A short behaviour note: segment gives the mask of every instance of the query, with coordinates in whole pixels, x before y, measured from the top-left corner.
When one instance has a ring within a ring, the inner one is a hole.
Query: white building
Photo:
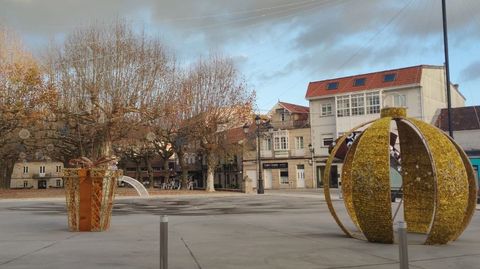
[[[44,189],[52,187],[63,188],[62,172],[63,168],[63,163],[54,161],[27,161],[25,162],[19,162],[15,163],[14,168],[12,174],[10,186],[12,188],[25,188]]]
[[[445,75],[443,66],[420,65],[411,67],[377,72],[313,82],[309,83],[306,98],[310,104],[310,116],[312,144],[315,152],[317,183],[320,187],[329,145],[342,134],[363,123],[379,118],[381,107],[401,106],[407,108],[408,117],[414,117],[433,124],[438,116],[441,109],[447,107],[447,100],[445,86]],[[465,99],[458,89],[458,85],[451,85],[452,107],[464,107]],[[332,183],[335,185],[339,178],[341,167],[332,166]]]

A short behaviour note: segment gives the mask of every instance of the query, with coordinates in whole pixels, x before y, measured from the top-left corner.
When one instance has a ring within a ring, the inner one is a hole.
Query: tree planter
[[[70,231],[103,231],[109,228],[115,190],[117,181],[123,174],[122,170],[113,170],[97,168],[71,168],[69,169],[64,169],[63,174],[64,183],[66,194],[66,203],[68,214],[68,225]]]

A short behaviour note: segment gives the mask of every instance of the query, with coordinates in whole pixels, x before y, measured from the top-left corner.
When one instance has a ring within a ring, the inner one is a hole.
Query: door
[[[305,172],[304,165],[297,165],[297,188],[305,188]]]
[[[272,187],[272,170],[268,169],[264,169],[264,188],[267,189],[271,189]]]
[[[317,166],[317,174],[316,172],[317,178],[316,177],[317,182],[317,188],[323,188],[323,180],[325,167],[323,166]]]
[[[251,179],[252,180],[252,184],[253,188],[256,188],[257,186],[257,171],[255,170],[247,170],[246,173],[247,177]]]
[[[46,180],[38,180],[38,189],[46,189],[47,185]]]
[[[330,188],[338,188],[338,169],[336,165],[332,165],[331,167],[331,171],[330,176],[331,174],[330,184]],[[318,166],[317,169],[317,184],[318,188],[323,188],[324,180],[323,181],[325,168],[324,166]]]

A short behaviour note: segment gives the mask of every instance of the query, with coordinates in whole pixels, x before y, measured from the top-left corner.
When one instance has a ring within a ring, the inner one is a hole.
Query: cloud
[[[362,0],[250,0],[236,1],[214,0],[145,0],[141,1],[125,0],[21,0],[2,0],[0,12],[0,20],[36,42],[41,38],[48,39],[55,35],[61,35],[77,27],[94,21],[109,22],[118,17],[124,17],[132,21],[135,27],[145,27],[152,33],[159,35],[187,61],[211,51],[222,51],[230,53],[239,61],[238,65],[247,70],[255,70],[256,79],[264,82],[301,71],[306,81],[360,70],[369,67],[378,69],[389,66],[410,57],[413,64],[423,63],[424,55],[436,53],[442,49],[441,37],[442,31],[440,1],[432,0]],[[480,1],[474,0],[447,1],[450,43],[457,48],[480,42],[480,21],[477,16],[480,12]],[[283,63],[271,63],[268,58],[273,53],[258,53],[259,49],[272,50]],[[251,47],[240,53],[233,49]],[[472,71],[463,71],[471,77]]]
[[[471,81],[475,80],[480,79],[480,60],[476,60],[478,61],[473,62],[466,67],[461,71],[461,78],[465,81]]]

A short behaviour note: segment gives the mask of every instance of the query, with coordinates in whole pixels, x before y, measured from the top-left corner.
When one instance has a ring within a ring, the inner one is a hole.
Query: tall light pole
[[[256,115],[255,120],[256,125],[257,127],[256,131],[257,143],[257,155],[258,175],[258,182],[257,193],[260,194],[264,194],[264,190],[262,174],[261,159],[260,140],[260,129],[261,119],[259,115]]]
[[[315,176],[315,155],[315,150],[312,144],[310,143],[308,146],[309,150],[311,154],[312,170],[312,183],[315,188],[317,186],[317,182]]]
[[[447,104],[448,124],[448,128],[450,137],[454,138],[452,127],[451,108],[451,101],[450,80],[449,62],[448,45],[447,24],[446,2],[446,0],[442,0],[442,6],[443,24],[443,28],[444,48],[445,62],[446,82]]]
[[[255,118],[256,129],[257,149],[257,157],[256,159],[258,167],[258,182],[257,193],[260,194],[264,194],[264,187],[262,175],[261,153],[260,144],[261,146],[260,139],[262,136],[261,134],[262,120],[259,115],[256,115]],[[263,122],[265,126],[264,125],[264,129],[268,129],[268,135],[270,136],[273,132],[274,131],[273,126],[267,121],[265,122]],[[243,127],[244,133],[247,134],[249,128],[247,124],[246,123]]]

